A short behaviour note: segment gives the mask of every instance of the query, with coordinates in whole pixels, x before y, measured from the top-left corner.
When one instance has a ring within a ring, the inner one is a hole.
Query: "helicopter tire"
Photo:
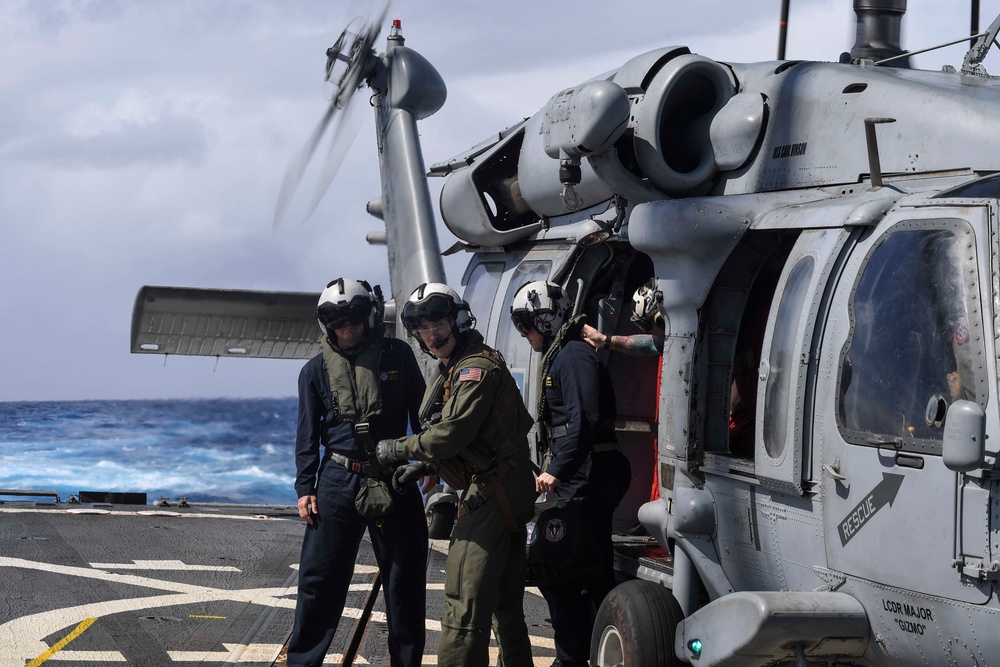
[[[429,539],[449,539],[456,519],[457,507],[454,503],[448,502],[443,502],[437,504],[429,510],[427,514],[428,532]]]
[[[667,588],[657,583],[637,579],[620,584],[610,592],[599,608],[591,641],[591,664],[597,667],[612,667],[618,665],[633,667],[679,667],[683,664],[674,654],[674,641],[678,624],[683,618],[680,606]]]

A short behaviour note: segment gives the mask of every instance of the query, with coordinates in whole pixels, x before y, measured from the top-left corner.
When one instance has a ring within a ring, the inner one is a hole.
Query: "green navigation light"
[[[695,658],[699,657],[702,651],[703,645],[702,641],[698,638],[694,638],[687,642],[687,647],[692,654]]]

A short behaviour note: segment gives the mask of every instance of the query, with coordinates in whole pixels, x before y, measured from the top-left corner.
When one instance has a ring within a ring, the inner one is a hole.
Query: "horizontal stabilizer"
[[[244,357],[284,359],[307,359],[319,353],[319,330],[315,314],[319,293],[274,292],[145,286],[138,293],[133,310],[131,333],[131,352],[145,354]]]

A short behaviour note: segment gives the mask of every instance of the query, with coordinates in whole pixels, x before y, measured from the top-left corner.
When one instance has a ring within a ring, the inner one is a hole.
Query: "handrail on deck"
[[[10,489],[0,489],[0,496],[14,496],[45,497],[54,497],[56,504],[61,502],[57,491],[53,490],[32,490]]]

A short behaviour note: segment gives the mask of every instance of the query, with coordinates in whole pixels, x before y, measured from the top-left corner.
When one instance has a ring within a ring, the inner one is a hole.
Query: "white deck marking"
[[[323,665],[340,665],[343,660],[343,654],[338,653],[326,654],[328,655],[324,658]],[[358,665],[367,665],[371,664],[367,659],[360,655],[356,655],[353,664]]]
[[[124,570],[192,571],[242,572],[238,568],[230,566],[188,565],[179,560],[133,560],[131,564],[103,563],[89,563],[92,568],[106,570],[113,569]]]
[[[553,656],[532,656],[532,663],[537,667],[546,667],[552,664]],[[438,665],[438,656],[426,654],[422,656],[421,665]],[[489,649],[490,665],[496,665],[499,657],[499,648],[491,646]],[[371,664],[366,662],[357,662],[354,664]],[[324,664],[331,664],[325,661]]]
[[[203,662],[212,661],[237,663],[273,663],[284,645],[280,644],[253,644],[249,645],[222,643],[226,650],[222,651],[168,651],[168,657],[175,662]]]
[[[171,564],[163,570],[185,570],[195,568],[176,561],[133,561],[134,565],[108,564],[90,564],[96,569],[56,565],[23,559],[0,557],[0,567],[20,568],[139,586],[172,593],[164,595],[109,601],[58,609],[22,617],[0,624],[0,667],[24,667],[24,661],[49,649],[43,639],[90,616],[97,618],[124,612],[211,601],[233,601],[294,610],[296,600],[285,597],[296,594],[296,587],[229,590],[162,580],[136,575],[101,571],[105,569],[140,569],[139,564]],[[171,660],[178,663],[214,661],[234,663],[273,662],[281,646],[267,644],[223,644],[227,651],[168,651]],[[86,661],[127,662],[117,651],[61,651],[51,657],[49,661],[82,662]],[[532,646],[554,651],[554,642],[551,638],[528,635]],[[440,633],[440,620],[426,619],[425,630]],[[369,565],[356,565],[355,574],[375,573],[378,567]],[[344,608],[344,618],[358,619],[362,612],[358,608]],[[386,624],[385,612],[372,612],[369,622]],[[329,654],[323,664],[340,664],[341,654]],[[437,665],[436,655],[423,655],[422,665]],[[549,665],[553,658],[540,656],[533,659],[535,665]],[[368,590],[371,585],[351,584],[351,590],[358,591]],[[354,662],[359,665],[374,664],[360,654]],[[428,590],[443,590],[443,583],[427,583]],[[491,660],[495,662],[497,648],[491,648]],[[526,592],[538,595],[537,588],[527,588]]]
[[[70,576],[128,584],[169,592],[174,594],[106,601],[47,611],[17,618],[0,625],[0,667],[24,667],[24,661],[49,649],[43,639],[48,636],[91,617],[97,618],[123,612],[215,601],[231,601],[290,609],[294,609],[296,600],[279,597],[289,594],[289,588],[270,588],[229,590],[154,579],[140,576],[105,572],[88,568],[61,566],[15,558],[0,557],[0,568],[7,567],[43,571]]]

